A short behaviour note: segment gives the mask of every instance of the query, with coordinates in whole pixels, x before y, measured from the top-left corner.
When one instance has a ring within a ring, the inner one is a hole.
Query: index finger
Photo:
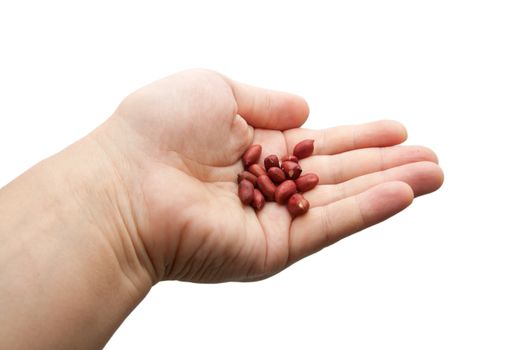
[[[314,139],[314,155],[331,155],[361,148],[394,146],[403,142],[407,139],[407,133],[406,129],[401,123],[391,120],[383,120],[365,124],[340,126],[321,130],[299,129],[292,129],[284,131],[289,153],[297,143],[305,139]]]

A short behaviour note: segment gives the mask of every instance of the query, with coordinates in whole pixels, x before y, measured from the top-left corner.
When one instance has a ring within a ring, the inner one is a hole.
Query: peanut
[[[293,155],[297,157],[298,159],[302,159],[308,157],[313,153],[314,149],[314,140],[308,139],[302,141],[295,145],[295,146],[293,150]]]
[[[292,180],[287,180],[283,182],[276,188],[275,195],[275,201],[280,204],[282,204],[286,203],[291,196],[295,193],[296,193],[297,189],[295,182]]]
[[[248,167],[248,171],[257,177],[261,175],[265,175],[267,174],[265,170],[261,165],[257,164],[253,164]]]
[[[239,183],[238,190],[238,195],[241,201],[244,205],[250,205],[253,200],[254,191],[254,187],[252,183],[248,180],[244,179]]]
[[[264,165],[266,170],[269,170],[269,168],[274,167],[280,167],[280,165],[278,157],[275,155],[268,155],[264,160]]]
[[[271,180],[277,184],[282,183],[286,178],[286,177],[283,171],[278,167],[272,167],[267,170],[267,174]]]
[[[257,177],[253,174],[247,171],[243,171],[238,174],[238,176],[237,180],[239,184],[243,179],[245,179],[251,182],[255,187],[256,185]]]
[[[294,180],[298,178],[301,174],[302,170],[299,164],[291,161],[283,161],[281,167],[284,172],[286,176],[286,178]]]
[[[261,145],[255,144],[249,147],[245,152],[242,157],[243,165],[246,167],[250,166],[250,165],[255,163],[259,160],[261,153],[262,149]]]
[[[315,188],[319,182],[319,178],[316,174],[310,173],[301,176],[302,170],[298,160],[311,156],[314,150],[314,140],[308,139],[302,141],[295,145],[292,155],[283,156],[280,163],[277,155],[271,154],[264,158],[263,166],[258,162],[261,157],[262,146],[258,144],[251,145],[245,152],[241,158],[245,168],[237,175],[238,187],[238,195],[243,205],[250,205],[258,211],[264,207],[266,201],[275,201],[280,204],[285,204],[293,218],[308,212],[310,204],[301,193]]]
[[[253,198],[251,204],[255,209],[259,211],[260,210],[264,207],[265,203],[265,200],[263,194],[258,189],[254,189],[253,194]]]
[[[282,162],[286,161],[290,161],[298,163],[299,161],[299,159],[293,155],[285,155],[281,160]]]
[[[295,181],[297,189],[300,192],[305,192],[310,190],[316,187],[319,182],[319,178],[316,174],[312,173],[308,173],[308,174],[303,175],[296,179]]]
[[[288,201],[287,208],[290,214],[294,217],[305,214],[307,212],[308,212],[310,206],[308,201],[304,198],[302,194],[299,193],[295,193],[290,197]]]
[[[274,199],[276,187],[271,180],[267,175],[259,175],[257,179],[257,183],[258,187],[261,191],[265,197],[266,199],[271,201]]]

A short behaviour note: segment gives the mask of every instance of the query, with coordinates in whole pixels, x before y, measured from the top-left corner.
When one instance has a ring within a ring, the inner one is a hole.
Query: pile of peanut
[[[258,164],[262,150],[261,145],[255,144],[251,145],[242,156],[244,171],[238,174],[238,195],[243,204],[252,206],[257,210],[261,210],[264,206],[266,201],[275,201],[280,204],[287,204],[288,211],[294,217],[305,214],[309,209],[310,203],[303,197],[302,193],[310,190],[317,186],[319,179],[317,175],[311,172],[301,176],[302,170],[299,164],[299,160],[310,156],[314,149],[314,140],[307,139],[300,142],[294,147],[292,155],[283,156],[280,162],[277,155],[269,155],[264,160],[264,166]]]

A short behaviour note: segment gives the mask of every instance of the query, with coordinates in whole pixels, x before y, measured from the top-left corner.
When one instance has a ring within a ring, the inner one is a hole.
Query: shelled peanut
[[[279,160],[278,155],[269,155],[264,158],[264,166],[258,164],[262,150],[261,145],[255,144],[250,146],[242,156],[244,171],[240,172],[237,179],[239,184],[238,195],[244,205],[251,205],[257,210],[261,210],[264,206],[266,201],[275,201],[280,204],[285,204],[288,210],[293,217],[305,214],[309,210],[310,204],[302,194],[316,187],[319,181],[319,177],[313,173],[302,174],[302,169],[298,160],[311,156],[314,149],[314,140],[307,139],[300,142],[293,148],[293,154],[284,156]]]

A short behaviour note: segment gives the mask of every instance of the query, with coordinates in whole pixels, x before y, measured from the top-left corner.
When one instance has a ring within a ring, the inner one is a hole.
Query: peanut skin
[[[278,167],[272,167],[268,169],[267,174],[270,178],[271,180],[277,184],[279,184],[283,182],[286,178],[286,177],[283,171]]]
[[[261,153],[262,149],[261,145],[255,144],[249,147],[243,155],[242,160],[244,167],[247,167],[255,163],[259,160]]]
[[[274,167],[280,167],[280,165],[278,157],[275,155],[268,155],[264,160],[264,165],[266,170],[269,170],[269,168]]]
[[[238,178],[237,179],[239,184],[243,179],[245,179],[251,182],[255,187],[256,185],[257,177],[253,174],[247,171],[243,171],[238,174]]]
[[[293,180],[297,179],[300,175],[302,171],[302,170],[299,164],[291,161],[283,161],[281,167],[285,174],[287,179],[291,179]]]
[[[292,216],[293,217],[299,216],[304,214],[309,211],[310,206],[308,201],[304,198],[302,194],[298,193],[295,193],[290,197],[288,201],[287,208],[289,212]]]
[[[265,199],[262,193],[258,189],[254,189],[253,195],[253,199],[251,204],[257,211],[261,210],[264,207],[265,203]]]
[[[295,145],[294,149],[293,150],[293,155],[297,157],[298,159],[302,159],[308,157],[313,154],[314,148],[314,140],[308,139],[302,141]]]
[[[286,203],[291,196],[296,193],[297,189],[295,182],[292,180],[287,180],[283,182],[276,188],[275,195],[275,201],[280,204],[282,204]]]
[[[301,176],[295,180],[296,186],[298,191],[301,192],[305,192],[310,190],[316,187],[319,182],[319,178],[316,174],[312,173],[308,173],[306,174]]]
[[[292,155],[286,155],[284,156],[283,156],[281,160],[282,162],[286,161],[290,161],[298,163],[299,161],[299,160],[296,156]]]
[[[266,175],[260,175],[257,179],[257,184],[262,193],[265,197],[266,199],[271,201],[274,200],[275,193],[276,189],[276,187],[269,177]]]
[[[253,164],[248,167],[248,171],[257,177],[262,175],[266,175],[267,174],[265,170],[261,165],[257,164]]]
[[[238,190],[238,195],[241,201],[244,205],[250,205],[253,200],[254,191],[254,187],[252,183],[249,181],[245,179],[244,179],[239,183]]]

